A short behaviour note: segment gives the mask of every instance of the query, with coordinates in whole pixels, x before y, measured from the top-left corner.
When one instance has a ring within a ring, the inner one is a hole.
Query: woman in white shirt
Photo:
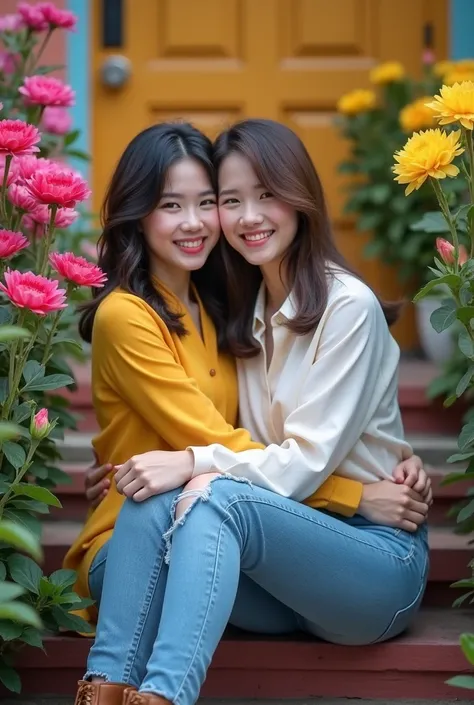
[[[417,529],[413,521],[420,506],[410,488],[406,495],[410,507],[401,529],[370,522],[358,514],[348,519],[300,504],[333,473],[376,487],[379,480],[392,480],[391,469],[412,451],[404,439],[397,397],[399,350],[386,325],[396,319],[396,307],[382,304],[370,289],[351,272],[333,242],[321,184],[306,149],[296,135],[285,126],[268,120],[248,120],[234,126],[219,137],[214,148],[219,177],[219,212],[225,239],[224,254],[229,282],[229,336],[232,350],[239,358],[240,423],[268,446],[264,449],[234,453],[223,446],[193,447],[181,452],[151,452],[133,459],[117,470],[117,487],[127,495],[127,485],[143,482],[142,503],[126,502],[128,518],[120,520],[120,551],[133,550],[138,518],[143,528],[144,513],[156,551],[163,550],[154,507],[162,491],[186,485],[172,507],[175,520],[165,535],[169,564],[159,628],[139,694],[133,694],[133,705],[168,702],[188,704],[196,701],[213,653],[228,622],[250,631],[279,634],[302,630],[334,643],[353,645],[370,644],[396,636],[410,624],[421,602],[429,569],[426,523]]]

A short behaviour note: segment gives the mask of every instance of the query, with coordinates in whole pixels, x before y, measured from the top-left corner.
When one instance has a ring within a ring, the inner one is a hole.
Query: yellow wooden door
[[[367,237],[354,232],[351,220],[342,214],[344,198],[342,179],[336,174],[336,165],[344,156],[345,148],[333,125],[337,99],[352,88],[369,86],[368,72],[378,61],[400,59],[409,71],[420,72],[423,46],[423,27],[428,21],[432,24],[439,58],[445,57],[447,0],[277,0],[123,0],[122,45],[104,49],[103,2],[90,2],[93,9],[93,187],[97,206],[101,199],[113,166],[126,143],[140,130],[153,123],[173,118],[185,118],[212,136],[231,122],[247,116],[272,118],[286,123],[298,132],[307,145],[324,184],[339,245],[351,262],[383,297],[398,297],[401,292],[393,272],[374,261],[366,261],[361,254]],[[130,60],[131,78],[119,89],[107,88],[101,78],[101,71],[107,58],[119,54]],[[414,340],[412,313],[408,310],[394,332],[404,348],[412,347]]]

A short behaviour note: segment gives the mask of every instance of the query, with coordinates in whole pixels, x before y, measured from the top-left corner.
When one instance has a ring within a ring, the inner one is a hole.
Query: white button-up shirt
[[[266,449],[234,452],[219,444],[203,447],[191,447],[195,460],[194,476],[215,470],[246,478],[259,486],[299,501],[312,495],[332,473],[366,483],[392,478],[393,467],[413,452],[405,441],[398,401],[398,376],[399,348],[389,331],[381,306],[371,290],[357,278],[345,272],[336,272],[331,280],[327,307],[316,330],[304,335],[296,335],[283,324],[296,313],[291,294],[271,319],[274,351],[268,371],[264,342],[265,287],[260,288],[255,308],[253,333],[262,350],[258,356],[238,361],[240,424],[249,430],[253,438],[267,445]]]

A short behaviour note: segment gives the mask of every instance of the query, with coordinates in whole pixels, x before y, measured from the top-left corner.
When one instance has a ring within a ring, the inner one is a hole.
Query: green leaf
[[[465,633],[461,634],[460,641],[461,648],[466,658],[470,664],[474,666],[474,634],[469,634]]]
[[[6,567],[4,563],[0,562],[0,579],[1,581],[5,580],[7,574]]]
[[[26,460],[26,455],[24,450],[22,446],[17,443],[14,443],[10,441],[6,441],[2,444],[1,449],[3,450],[4,454],[7,459],[16,470],[22,468]]]
[[[474,344],[467,330],[463,328],[459,335],[458,342],[458,346],[460,350],[467,358],[471,358],[474,354]]]
[[[443,407],[448,408],[454,404],[456,402],[459,395],[455,394],[453,394],[449,396],[443,401]]]
[[[54,374],[43,377],[44,378],[26,385],[25,386],[22,391],[44,391],[58,389],[73,384],[74,380],[71,376],[62,374]]]
[[[446,681],[446,684],[466,689],[474,690],[474,676],[462,675],[458,675]]]
[[[453,602],[452,607],[455,608],[462,606],[468,598],[472,595],[474,595],[474,591],[472,591],[462,595],[455,600]]]
[[[45,373],[45,367],[35,360],[29,360],[25,365],[23,372],[23,377],[26,384],[28,384],[44,377]]]
[[[65,136],[64,141],[64,145],[65,147],[69,146],[75,141],[76,141],[80,134],[80,130],[77,130],[77,129],[70,132]]]
[[[59,587],[64,588],[70,587],[75,584],[77,579],[77,575],[76,571],[67,569],[59,569],[51,574],[49,577],[49,581],[55,585]]]
[[[8,666],[4,663],[0,663],[0,682],[9,690],[16,693],[21,693],[21,682],[20,678],[18,674],[12,667]]]
[[[448,232],[449,227],[443,215],[438,211],[426,212],[421,219],[410,226],[411,231],[422,231],[427,233],[442,234]]]
[[[75,150],[64,150],[66,151],[64,153],[68,156],[86,161],[90,161],[90,154],[87,153],[81,150],[73,149]]]
[[[432,312],[430,319],[431,324],[437,333],[441,333],[443,331],[447,329],[455,322],[456,318],[456,309],[454,309],[450,306],[444,305]]]
[[[31,416],[32,411],[32,407],[31,403],[27,402],[23,402],[17,406],[14,410],[13,415],[13,420],[18,423],[22,421]]]
[[[64,593],[60,595],[55,599],[55,603],[59,605],[68,605],[68,608],[76,610],[79,609],[75,606],[82,601],[80,597],[75,593],[70,592],[68,593]]]
[[[42,576],[39,585],[39,591],[41,598],[45,597],[49,598],[53,597],[58,594],[58,587],[52,584],[46,576]]]
[[[5,519],[12,521],[28,530],[34,537],[39,538],[41,534],[41,524],[37,518],[26,511],[13,509],[8,504],[4,514]]]
[[[14,494],[19,495],[24,495],[36,500],[44,503],[50,506],[61,508],[62,506],[58,498],[47,489],[36,485],[32,485],[25,483],[21,483],[14,488]]]
[[[82,633],[94,633],[94,628],[83,619],[75,615],[68,613],[58,606],[53,606],[51,609],[52,615],[58,625],[59,626],[69,630],[76,631]]]
[[[457,523],[461,523],[473,515],[474,515],[474,500],[471,500],[464,508],[459,511],[457,518]]]
[[[0,620],[0,637],[5,641],[11,641],[18,638],[24,630],[24,625],[18,623],[5,620]]]
[[[8,602],[13,600],[25,593],[25,589],[15,583],[0,581],[0,602]]]
[[[463,323],[468,325],[474,317],[474,306],[467,306],[458,308],[457,313],[457,318]]]
[[[20,428],[17,424],[6,422],[0,422],[0,443],[4,442],[8,439],[16,438],[20,433]]]
[[[41,621],[35,610],[30,606],[22,602],[15,602],[0,604],[0,619],[7,619],[19,622],[36,627],[41,627]]]
[[[436,287],[443,284],[447,285],[451,288],[455,288],[459,286],[460,282],[460,276],[453,274],[447,274],[443,276],[429,282],[417,293],[413,299],[414,302],[416,302],[423,298],[431,291]]]
[[[43,649],[42,633],[39,629],[32,627],[23,628],[23,630],[20,637],[21,641],[33,647]]]
[[[472,479],[471,474],[463,472],[465,473],[451,473],[442,480],[440,484],[443,486],[447,486],[455,483]]]
[[[7,559],[8,568],[12,579],[18,584],[37,595],[39,594],[39,585],[42,575],[42,570],[32,559],[18,554],[14,554]]]
[[[465,450],[474,443],[474,422],[471,422],[465,425],[464,425],[459,436],[458,441],[458,446],[461,452],[467,451]]]
[[[456,397],[460,397],[464,393],[468,387],[474,375],[474,365],[468,369],[459,382],[456,388]]]
[[[472,588],[474,587],[474,583],[472,579],[462,579],[462,580],[455,581],[457,582],[451,584],[450,587],[455,588]]]
[[[448,463],[451,463],[464,461],[474,457],[474,451],[470,451],[472,452],[461,453],[457,453],[450,456],[447,460]]]
[[[16,326],[0,326],[0,343],[10,342],[10,341],[22,339],[27,339],[31,337],[31,333],[27,330],[23,328]]]
[[[2,327],[6,324],[7,324],[11,323],[12,319],[12,313],[11,309],[7,306],[0,306],[0,326]]]
[[[69,338],[59,338],[54,339],[52,345],[62,345],[69,349],[76,350],[83,353],[83,348],[80,342],[76,340]]]

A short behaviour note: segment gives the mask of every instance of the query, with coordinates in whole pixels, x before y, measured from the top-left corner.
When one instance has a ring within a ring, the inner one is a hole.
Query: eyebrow
[[[166,198],[177,198],[177,199],[187,197],[183,194],[174,192],[165,192],[163,193],[162,194],[161,199]],[[198,193],[198,197],[202,197],[210,195],[215,195],[215,194],[214,190],[210,189]]]
[[[224,189],[220,191],[219,192],[220,197],[221,196],[234,194],[239,192],[239,189],[233,188],[235,189]],[[258,183],[254,184],[252,188],[255,190],[257,190],[265,188],[262,184]]]

